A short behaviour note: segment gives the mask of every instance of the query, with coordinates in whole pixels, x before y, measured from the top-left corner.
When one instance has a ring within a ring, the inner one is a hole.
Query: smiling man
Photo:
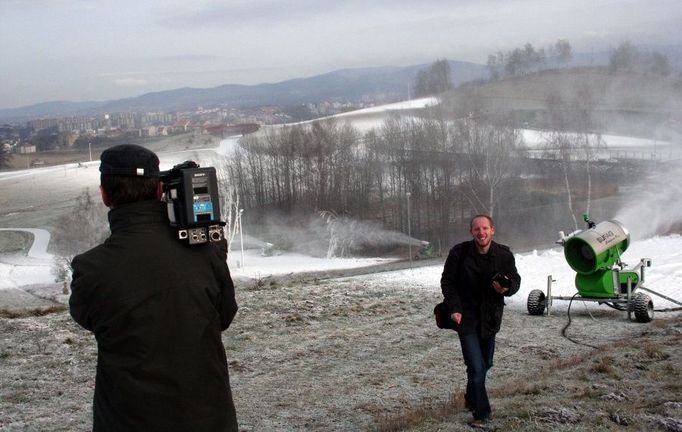
[[[491,409],[485,386],[486,372],[492,367],[495,344],[495,336],[501,325],[505,296],[510,296],[518,291],[521,279],[516,269],[514,257],[509,247],[494,242],[495,228],[492,218],[486,215],[477,215],[470,221],[470,233],[474,239],[455,245],[450,251],[442,272],[441,287],[445,301],[454,322],[454,328],[458,333],[463,356],[467,369],[467,386],[465,396],[466,407],[473,413],[472,426],[482,426],[490,419]]]

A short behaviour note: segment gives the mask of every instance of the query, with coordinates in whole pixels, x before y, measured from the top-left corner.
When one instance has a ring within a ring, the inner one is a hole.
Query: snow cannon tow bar
[[[651,266],[652,260],[643,257],[637,265],[629,269],[627,265],[620,260],[621,256],[628,248],[630,241],[630,233],[623,224],[615,220],[605,221],[595,224],[585,212],[583,218],[587,225],[586,229],[577,231],[566,236],[560,231],[560,239],[556,242],[563,246],[565,259],[571,268],[576,272],[575,283],[578,293],[571,297],[551,296],[553,277],[548,275],[547,294],[538,289],[530,291],[527,302],[528,313],[532,315],[542,315],[546,309],[549,316],[553,300],[570,300],[577,299],[605,304],[618,310],[627,311],[629,320],[633,311],[638,322],[650,322],[653,318],[654,309],[652,300],[647,294],[635,291],[639,288],[657,295],[661,295],[641,286],[644,281],[644,269]]]

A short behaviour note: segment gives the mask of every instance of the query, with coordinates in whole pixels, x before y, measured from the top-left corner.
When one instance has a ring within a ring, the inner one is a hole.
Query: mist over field
[[[657,235],[672,233],[679,233],[682,229],[682,182],[678,180],[682,177],[682,167],[678,164],[672,164],[652,171],[638,184],[624,191],[623,207],[613,217],[622,222],[630,231],[634,239],[642,239]]]

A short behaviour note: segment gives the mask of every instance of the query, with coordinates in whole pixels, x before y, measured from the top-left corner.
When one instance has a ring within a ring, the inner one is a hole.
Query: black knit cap
[[[124,176],[130,176],[153,177],[159,176],[159,159],[155,153],[141,146],[129,144],[125,144],[112,147],[104,151],[100,156],[101,162],[99,170],[102,174]]]

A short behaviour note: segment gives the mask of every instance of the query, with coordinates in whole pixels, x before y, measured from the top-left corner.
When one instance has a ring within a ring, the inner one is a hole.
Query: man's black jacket
[[[475,243],[472,240],[455,245],[450,251],[445,263],[441,279],[441,287],[446,305],[451,313],[457,312],[462,314],[462,323],[454,328],[461,334],[479,333],[484,339],[492,336],[499,331],[502,319],[504,304],[504,297],[513,295],[519,290],[521,278],[517,271],[513,254],[507,246],[492,242],[487,254],[483,255],[478,253]],[[503,295],[496,292],[492,286],[492,278],[497,272],[507,276],[511,282],[509,290]]]
[[[75,321],[95,334],[98,346],[98,357],[93,410],[93,431],[237,431],[237,423],[229,382],[226,356],[220,332],[228,328],[237,311],[234,288],[226,262],[226,247],[222,251],[212,244],[190,245],[181,243],[169,225],[164,203],[153,200],[119,206],[109,212],[111,235],[104,243],[74,258],[70,312]]]

